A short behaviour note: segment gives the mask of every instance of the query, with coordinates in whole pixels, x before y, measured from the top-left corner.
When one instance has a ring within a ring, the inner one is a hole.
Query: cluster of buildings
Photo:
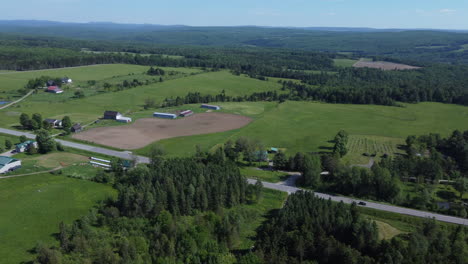
[[[170,119],[175,119],[179,116],[180,117],[187,117],[192,115],[195,113],[191,110],[185,110],[175,114],[173,113],[154,112],[153,115],[153,117]],[[201,107],[202,108],[213,110],[220,110],[221,108],[220,106],[204,104],[202,104]]]
[[[54,80],[48,80],[46,84],[47,87],[46,92],[57,94],[63,93],[63,91],[59,86]],[[72,79],[68,78],[69,77],[65,77],[61,79],[61,83],[64,84],[70,84],[73,82]]]

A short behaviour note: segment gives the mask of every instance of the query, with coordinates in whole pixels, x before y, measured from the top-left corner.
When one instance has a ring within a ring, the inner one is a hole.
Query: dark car
[[[358,205],[365,206],[366,206],[366,203],[362,201],[361,200],[358,204]]]

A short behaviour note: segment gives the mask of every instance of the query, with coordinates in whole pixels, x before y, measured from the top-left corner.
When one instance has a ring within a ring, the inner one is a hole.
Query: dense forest
[[[256,245],[256,254],[262,258],[262,263],[373,263],[466,263],[468,254],[467,228],[461,227],[442,228],[433,221],[429,220],[416,232],[398,236],[388,241],[384,240],[379,241],[377,235],[377,228],[375,224],[361,216],[355,205],[348,206],[341,203],[337,204],[332,202],[317,198],[311,193],[301,192],[290,196],[286,204],[280,211],[261,226],[259,230]]]
[[[468,34],[464,32],[456,32],[429,30],[387,30],[343,28],[336,30],[332,28],[269,28],[248,26],[244,27],[200,27],[178,26],[143,25],[100,23],[79,24],[75,23],[61,23],[45,21],[0,21],[0,32],[11,34],[25,34],[31,36],[39,36],[60,37],[94,41],[108,41],[124,43],[138,43],[144,45],[201,46],[214,47],[218,46],[231,47],[251,47],[274,48],[327,52],[351,52],[357,56],[377,56],[390,57],[404,61],[458,63],[468,63],[468,53],[463,45],[468,44]]]
[[[163,159],[161,152],[155,151],[150,166],[142,165],[127,172],[122,169],[118,160],[112,162],[113,173],[100,172],[95,178],[96,181],[111,184],[119,191],[117,201],[109,201],[71,225],[61,224],[58,238],[60,242],[60,248],[48,248],[40,244],[36,250],[38,254],[37,263],[235,263],[235,256],[229,252],[239,235],[239,226],[243,218],[241,212],[227,209],[246,203],[256,203],[260,196],[262,184],[247,185],[246,179],[241,176],[238,167],[221,152],[182,159]]]

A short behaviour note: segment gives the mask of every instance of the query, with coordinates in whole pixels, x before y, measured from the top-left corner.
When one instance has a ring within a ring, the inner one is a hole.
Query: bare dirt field
[[[385,70],[408,70],[419,69],[420,67],[413,66],[402,64],[395,63],[382,61],[371,62],[367,61],[359,61],[353,65],[353,67],[360,68],[375,68]]]
[[[136,149],[144,147],[153,142],[169,138],[227,131],[240,128],[250,123],[252,119],[247,117],[238,115],[221,113],[200,113],[184,118],[173,120],[168,119],[150,118],[139,119],[135,123],[126,126],[106,127],[95,128],[80,133],[73,136],[73,138],[97,143],[122,149]]]

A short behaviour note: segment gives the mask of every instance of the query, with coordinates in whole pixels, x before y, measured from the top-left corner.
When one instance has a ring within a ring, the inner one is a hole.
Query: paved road
[[[395,206],[371,202],[366,202],[366,207],[379,210],[425,218],[434,218],[440,221],[468,226],[468,219],[464,219],[455,217],[432,213]],[[131,159],[136,158],[139,163],[149,163],[149,158],[141,156],[135,156],[128,152],[116,151],[98,147],[56,139],[56,141],[61,143],[62,145],[73,148],[84,150],[91,152],[127,159]],[[286,192],[290,194],[303,190],[302,189],[292,186],[297,178],[296,174],[294,180],[288,180],[284,182],[273,184],[275,183],[262,182],[264,187],[267,188]],[[338,202],[343,202],[348,204],[361,201],[350,198],[319,193],[315,192],[315,195],[321,198],[328,199]],[[34,139],[36,135],[32,134],[8,129],[0,128],[0,133],[8,134],[18,136],[24,135],[28,138]],[[253,179],[248,179],[249,184],[253,184],[257,181]]]
[[[439,221],[463,225],[468,226],[468,219],[466,219],[450,216],[438,214],[412,209],[389,205],[371,202],[367,202],[365,207],[379,210],[402,214],[419,217],[426,218],[434,218]],[[273,184],[275,183],[262,182],[265,188],[277,190],[287,192],[290,194],[294,193],[298,191],[302,191],[302,189],[295,187],[286,185],[279,183]],[[339,196],[337,196],[315,192],[315,196],[325,199],[330,199],[336,202],[343,202],[347,204],[350,204],[354,202],[358,203],[360,200]],[[256,180],[252,179],[248,179],[249,184],[255,184]]]
[[[141,156],[134,156],[131,152],[123,151],[117,151],[104,148],[87,145],[58,139],[55,139],[55,141],[60,142],[64,146],[73,148],[87,151],[100,154],[132,160],[135,157],[139,163],[149,163],[149,158]],[[35,135],[31,133],[22,132],[3,128],[0,128],[0,133],[8,134],[16,136],[21,136],[23,135],[31,139],[35,139]]]

